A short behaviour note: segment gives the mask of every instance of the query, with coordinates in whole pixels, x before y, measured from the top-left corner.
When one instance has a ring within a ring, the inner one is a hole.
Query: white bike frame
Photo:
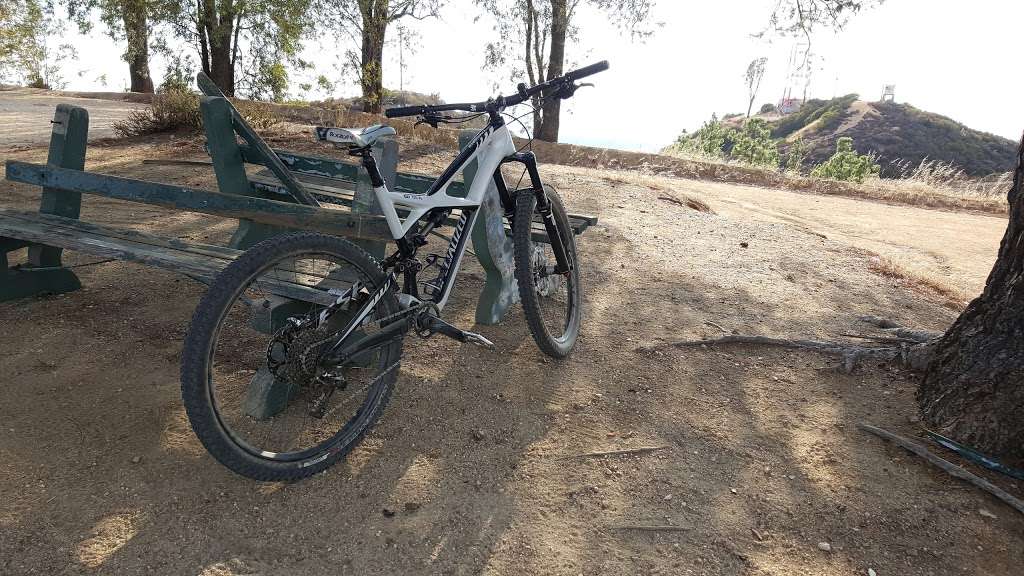
[[[425,194],[401,193],[388,190],[386,182],[374,187],[374,192],[393,239],[399,240],[405,237],[419,220],[433,209],[461,209],[461,217],[456,224],[443,261],[439,262],[439,275],[435,281],[422,283],[433,291],[432,298],[439,310],[443,308],[448,299],[468,243],[464,237],[466,230],[472,230],[485,195],[493,181],[490,176],[496,172],[504,159],[517,152],[507,126],[489,123],[455,159]],[[477,174],[464,197],[458,197],[448,194],[448,190],[456,175],[464,170],[473,160],[477,161]],[[396,211],[399,207],[409,211],[403,220]]]
[[[488,126],[479,133],[465,150],[446,170],[441,178],[446,178],[439,184],[435,183],[430,192],[423,194],[391,192],[385,184],[374,188],[374,192],[393,238],[397,240],[404,237],[416,222],[431,210],[437,208],[457,208],[465,211],[477,208],[482,204],[485,194],[492,180],[488,177],[497,170],[503,159],[515,153],[516,149],[507,126]],[[456,174],[464,170],[474,159],[478,162],[477,175],[464,198],[449,195],[447,191]],[[410,210],[403,220],[398,214],[396,206]]]

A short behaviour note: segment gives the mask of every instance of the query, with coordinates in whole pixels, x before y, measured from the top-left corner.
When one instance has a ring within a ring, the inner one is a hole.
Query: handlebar
[[[484,102],[449,104],[431,106],[425,105],[398,107],[386,109],[384,115],[389,118],[426,115],[448,111],[491,112],[507,107],[516,105],[526,101],[537,95],[554,90],[557,97],[564,98],[571,97],[577,87],[574,82],[585,77],[607,70],[609,66],[608,61],[600,61],[531,87],[527,87],[523,82],[517,88],[517,94],[510,96],[500,96]]]

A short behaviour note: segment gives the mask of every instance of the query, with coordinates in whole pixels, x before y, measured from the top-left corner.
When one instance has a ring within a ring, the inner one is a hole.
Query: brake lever
[[[579,88],[586,87],[593,87],[593,83],[584,83],[578,84],[566,83],[559,87],[555,94],[557,97],[564,100],[572,97]]]
[[[441,116],[431,115],[421,115],[419,119],[414,124],[414,128],[422,124],[426,124],[430,126],[435,129],[438,129],[438,124],[441,119]]]

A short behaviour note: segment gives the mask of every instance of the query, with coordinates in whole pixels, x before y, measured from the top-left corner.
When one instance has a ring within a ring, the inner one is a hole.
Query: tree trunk
[[[363,104],[363,111],[370,113],[380,113],[382,108],[383,91],[382,74],[382,59],[387,23],[387,16],[386,11],[384,13],[364,12],[361,58],[361,84]]]
[[[547,81],[563,74],[565,44],[568,25],[568,16],[566,0],[552,0],[551,43],[547,74]],[[535,135],[538,139],[550,142],[557,142],[559,130],[560,99],[556,97],[546,98],[543,106],[541,124]]]
[[[130,92],[154,93],[154,84],[150,74],[148,56],[148,36],[146,6],[143,1],[136,0],[124,3],[122,16],[126,34],[127,48],[124,57],[129,66]]]
[[[1024,461],[1024,140],[1022,140],[1012,188],[1008,195],[1010,210],[1008,227],[983,293],[971,303],[935,346],[934,354],[916,394],[923,419],[935,430],[983,452],[1016,462]]]
[[[235,12],[234,6],[230,1],[215,7],[213,0],[201,0],[201,10],[198,16],[200,20],[200,33],[201,56],[204,56],[203,68],[210,78],[227,96],[231,97],[235,96],[235,75],[232,46]]]

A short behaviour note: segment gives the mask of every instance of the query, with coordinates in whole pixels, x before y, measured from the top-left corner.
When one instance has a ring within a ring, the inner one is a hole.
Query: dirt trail
[[[835,196],[817,195],[790,191],[703,181],[644,177],[647,184],[701,197],[710,203],[718,213],[740,222],[759,222],[785,224],[854,247],[876,253],[892,260],[903,268],[943,279],[958,291],[970,297],[980,293],[994,261],[998,246],[1006,227],[1006,217],[892,205]]]
[[[826,239],[808,230],[836,225],[850,238],[872,237],[870,214],[893,209],[882,205],[670,179],[651,184],[606,171],[545,167],[572,211],[597,213],[602,221],[580,240],[587,294],[585,326],[576,353],[566,362],[551,362],[536,350],[516,309],[501,326],[477,328],[499,346],[497,354],[439,339],[409,342],[396,394],[377,428],[344,463],[314,478],[294,484],[257,484],[233,475],[206,455],[188,428],[177,389],[180,340],[203,286],[180,276],[117,261],[79,268],[85,289],[71,294],[0,304],[0,355],[6,394],[0,410],[0,573],[9,574],[394,575],[636,574],[849,575],[1017,574],[1024,560],[1024,519],[1005,506],[855,429],[859,420],[915,435],[912,377],[874,366],[842,376],[824,356],[739,347],[638,354],[637,346],[675,338],[717,335],[719,328],[764,334],[828,336],[867,329],[855,320],[860,313],[886,315],[912,326],[942,330],[956,315],[937,300],[870,273],[866,254],[827,229]],[[142,157],[200,157],[199,141],[162,141],[92,148],[90,169],[197,186],[213,186],[209,168],[140,166]],[[222,241],[233,228],[229,222],[86,197],[83,217],[187,239]],[[470,326],[481,270],[472,262],[461,276],[448,315],[456,324]],[[913,226],[879,225],[894,244],[908,231],[953,227],[953,215],[921,210]],[[702,195],[719,213],[705,215],[660,199],[665,186]],[[29,187],[0,183],[3,206],[31,206],[38,196]],[[407,168],[434,171],[442,158],[403,143]],[[972,284],[979,276],[951,250],[936,243],[935,252],[952,263],[950,275]],[[982,253],[1001,225],[996,219],[975,221],[972,249]],[[664,445],[645,455],[589,458],[583,452]],[[917,232],[908,232],[911,251],[930,247]],[[637,531],[632,525],[673,525],[676,531]],[[39,161],[45,150],[0,155]],[[89,263],[96,258],[71,253],[71,263]],[[1022,486],[999,482],[1019,495]]]
[[[45,144],[49,142],[52,127],[51,122],[56,104],[64,103],[85,107],[89,112],[89,139],[112,137],[115,135],[112,128],[114,122],[125,118],[131,110],[145,108],[145,104],[104,99],[78,98],[30,89],[0,89],[0,149]]]

